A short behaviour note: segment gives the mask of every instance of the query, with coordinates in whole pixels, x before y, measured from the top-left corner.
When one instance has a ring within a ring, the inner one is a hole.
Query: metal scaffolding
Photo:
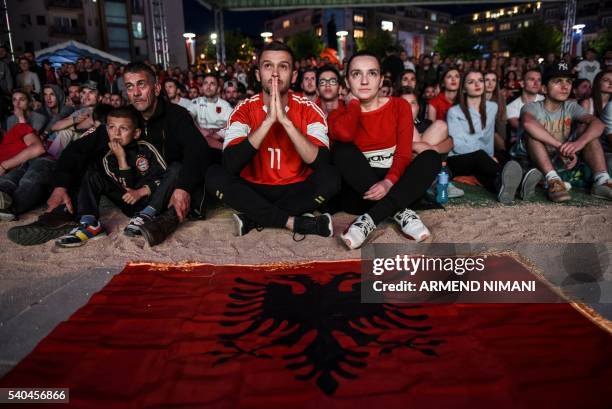
[[[153,41],[155,60],[156,64],[160,64],[166,69],[170,61],[169,54],[169,50],[167,30],[165,15],[164,4],[163,0],[150,0],[151,28],[152,26]]]
[[[575,23],[576,9],[576,0],[566,0],[565,11],[565,18],[563,28],[563,39],[561,53],[562,54],[570,52],[572,40],[573,32],[573,27]]]

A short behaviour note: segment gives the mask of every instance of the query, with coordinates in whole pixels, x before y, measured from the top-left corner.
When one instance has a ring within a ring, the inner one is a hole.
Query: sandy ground
[[[340,241],[338,235],[354,217],[341,213],[334,216],[335,237],[330,239],[311,236],[300,242],[293,241],[291,232],[266,228],[263,232],[253,231],[242,237],[233,236],[233,224],[229,209],[217,209],[210,213],[209,220],[185,223],[163,244],[150,248],[142,238],[127,238],[121,231],[129,219],[116,210],[108,210],[101,215],[109,235],[92,241],[77,249],[62,249],[49,242],[43,245],[26,247],[14,244],[6,238],[6,231],[17,223],[22,224],[34,221],[36,214],[31,213],[18,222],[0,224],[0,277],[18,279],[34,272],[47,277],[92,268],[120,268],[130,261],[164,262],[175,263],[192,261],[214,263],[253,264],[280,261],[326,260],[360,258],[360,251],[348,251]],[[453,207],[447,210],[431,210],[419,212],[423,220],[433,233],[433,242],[460,243],[548,243],[612,242],[612,206],[590,207],[572,207],[529,204],[519,206],[478,208]],[[374,234],[373,243],[401,243],[407,240],[399,234],[397,225],[391,222],[382,225]]]

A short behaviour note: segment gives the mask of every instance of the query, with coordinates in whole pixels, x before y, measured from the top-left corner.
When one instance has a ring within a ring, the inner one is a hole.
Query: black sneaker
[[[124,235],[130,237],[141,236],[142,234],[140,230],[141,226],[142,226],[146,223],[154,220],[154,217],[149,215],[145,213],[136,213],[130,220],[129,224],[125,227],[123,231]]]
[[[501,177],[500,179],[501,185],[499,189],[497,197],[499,202],[503,204],[512,204],[522,179],[522,169],[518,162],[514,161],[508,161],[505,165],[501,173]]]
[[[176,230],[180,222],[174,208],[172,207],[154,219],[147,222],[140,226],[140,232],[147,242],[151,247],[161,243],[171,234]]]
[[[300,234],[307,235],[312,234],[324,237],[333,237],[333,227],[331,215],[329,213],[325,213],[319,216],[296,216],[294,220],[294,232]]]
[[[543,174],[537,168],[533,168],[526,172],[523,178],[520,188],[519,197],[523,200],[528,200],[532,198],[535,194],[535,189],[537,185],[543,178]]]
[[[70,213],[64,211],[44,213],[34,222],[26,225],[18,226],[9,229],[7,235],[10,240],[21,245],[38,245],[67,234],[73,229],[79,226]]]
[[[258,231],[262,231],[263,227],[258,225],[256,222],[251,219],[245,214],[233,214],[234,224],[235,228],[234,233],[235,236],[243,236],[250,232],[251,230],[255,229]]]

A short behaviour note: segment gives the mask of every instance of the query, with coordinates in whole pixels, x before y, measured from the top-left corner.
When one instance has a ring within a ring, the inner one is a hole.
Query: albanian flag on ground
[[[222,266],[200,265],[170,266],[130,264],[66,322],[62,323],[0,382],[0,387],[70,387],[70,404],[57,407],[114,408],[454,408],[478,409],[559,408],[603,409],[612,407],[612,336],[567,304],[367,304],[361,302],[361,261],[346,261],[264,266]],[[526,269],[513,259],[500,265],[516,264],[516,269]]]

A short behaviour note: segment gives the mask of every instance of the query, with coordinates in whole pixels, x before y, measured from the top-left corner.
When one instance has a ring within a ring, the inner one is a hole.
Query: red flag
[[[612,403],[608,388],[612,377],[612,346],[610,335],[567,304],[456,304],[432,305],[360,303],[360,261],[263,266],[222,266],[200,265],[173,266],[130,264],[70,319],[60,325],[0,383],[0,387],[69,387],[71,406],[82,408],[192,407],[197,408],[505,408],[609,408]],[[499,264],[516,270],[517,279],[531,275],[523,266],[506,255],[498,257],[511,259]]]

